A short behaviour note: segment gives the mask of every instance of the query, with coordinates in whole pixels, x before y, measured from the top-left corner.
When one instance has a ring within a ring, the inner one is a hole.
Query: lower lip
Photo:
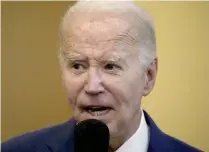
[[[110,113],[112,109],[106,109],[108,110],[98,111],[94,112],[86,111],[89,115],[90,114],[91,117],[97,117],[95,118],[100,117],[106,117],[109,113],[110,115]]]

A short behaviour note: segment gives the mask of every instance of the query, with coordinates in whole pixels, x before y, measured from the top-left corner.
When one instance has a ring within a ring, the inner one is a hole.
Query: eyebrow
[[[105,56],[100,58],[96,61],[101,62],[108,62],[117,63],[115,62],[119,63],[118,62],[122,63],[127,64],[125,58],[121,56]],[[64,56],[65,59],[72,61],[79,60],[83,61],[88,60],[88,57],[86,57],[78,53],[66,53]]]
[[[64,58],[68,60],[73,60],[71,61],[76,60],[85,60],[88,58],[81,55],[82,54],[74,53],[66,53],[65,55],[64,53]]]
[[[128,64],[124,57],[120,56],[112,56],[108,58],[108,57],[101,58],[103,59],[101,61],[104,63],[109,63],[107,62],[112,63],[120,64],[124,66],[128,66]]]
[[[124,58],[123,58],[119,56],[115,56],[108,58],[109,57],[103,58],[102,57],[102,61],[116,62],[119,62],[124,61]]]

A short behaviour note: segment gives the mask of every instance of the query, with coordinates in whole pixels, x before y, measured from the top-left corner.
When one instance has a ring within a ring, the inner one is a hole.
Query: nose
[[[104,92],[104,88],[102,84],[101,75],[97,69],[89,69],[88,74],[88,76],[86,84],[84,88],[84,89],[87,94],[96,95]]]

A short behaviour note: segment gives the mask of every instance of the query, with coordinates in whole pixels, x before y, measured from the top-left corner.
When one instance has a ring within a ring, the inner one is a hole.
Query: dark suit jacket
[[[36,131],[19,136],[2,143],[2,152],[73,152],[74,139],[73,135],[76,122],[73,118],[72,119],[65,123],[55,126],[37,131]],[[187,144],[164,133],[160,130],[151,118],[146,112],[144,112],[146,121],[149,126],[150,130],[150,138],[148,152],[199,152],[201,151],[197,149],[188,145]]]

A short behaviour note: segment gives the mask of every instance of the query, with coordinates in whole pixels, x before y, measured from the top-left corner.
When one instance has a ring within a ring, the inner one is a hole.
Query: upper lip
[[[82,105],[81,108],[84,109],[92,107],[102,107],[111,108],[112,110],[112,107],[107,105],[101,105],[97,104],[94,104],[90,105]]]

